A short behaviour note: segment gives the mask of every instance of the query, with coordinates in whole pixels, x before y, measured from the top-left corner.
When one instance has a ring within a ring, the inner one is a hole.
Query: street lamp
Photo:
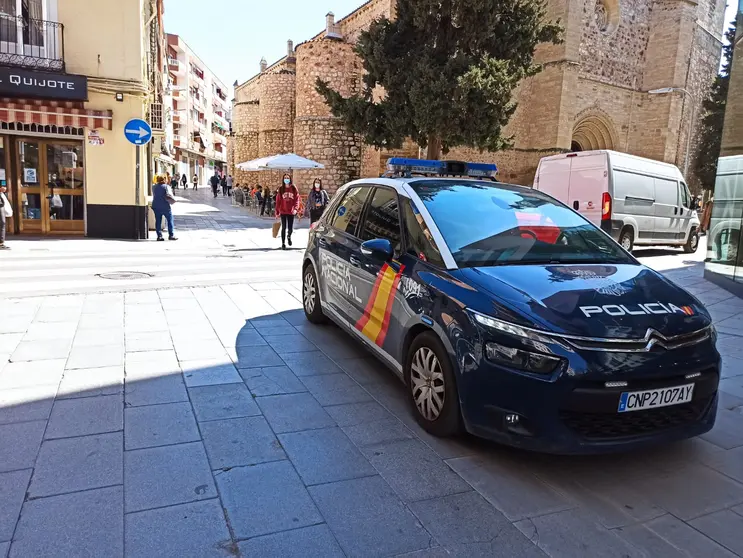
[[[684,88],[672,87],[665,87],[648,91],[649,94],[654,95],[671,94],[669,93],[679,92],[690,98],[692,105],[692,113],[689,125],[689,130],[687,136],[685,161],[684,170],[684,177],[688,180],[689,161],[691,142],[693,127],[696,116],[696,105],[694,97]]]

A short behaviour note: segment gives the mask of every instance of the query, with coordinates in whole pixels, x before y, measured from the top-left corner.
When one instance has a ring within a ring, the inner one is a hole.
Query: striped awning
[[[94,110],[82,108],[82,103],[45,101],[36,101],[0,99],[0,122],[12,123],[35,124],[46,126],[68,127],[112,130],[113,111],[109,110]]]

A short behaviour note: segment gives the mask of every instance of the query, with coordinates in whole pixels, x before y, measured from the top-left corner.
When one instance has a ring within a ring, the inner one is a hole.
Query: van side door
[[[681,216],[679,210],[680,203],[678,183],[676,180],[654,177],[655,195],[655,201],[654,205],[655,217],[655,226],[653,234],[653,240],[658,243],[663,244],[673,243],[678,240],[679,229],[681,222]]]
[[[612,218],[622,221],[623,226],[629,226],[633,228],[635,233],[635,242],[639,244],[646,244],[651,241],[655,227],[655,215],[654,211],[655,195],[655,188],[653,178],[648,176],[622,170],[616,169],[613,172],[613,188],[612,195],[614,202],[614,214]]]

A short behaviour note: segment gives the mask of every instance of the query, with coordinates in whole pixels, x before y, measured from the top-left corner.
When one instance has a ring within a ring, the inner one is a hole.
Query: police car
[[[714,427],[721,360],[710,316],[697,299],[637,260],[581,215],[542,192],[496,182],[494,165],[392,158],[386,176],[354,181],[341,188],[319,222],[313,227],[303,262],[303,305],[308,321],[318,324],[330,319],[362,342],[401,378],[417,420],[431,434],[445,437],[466,430],[476,435],[522,448],[555,453],[587,453],[618,450],[693,437]]]

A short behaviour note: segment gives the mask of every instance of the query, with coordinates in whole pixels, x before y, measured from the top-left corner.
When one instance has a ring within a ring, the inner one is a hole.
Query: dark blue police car
[[[389,159],[389,177],[358,180],[341,187],[322,219],[313,227],[303,264],[303,304],[309,322],[318,323],[330,319],[359,339],[402,379],[418,422],[434,435],[449,436],[464,429],[478,436],[529,449],[558,453],[585,453],[620,450],[696,436],[713,428],[716,415],[720,360],[710,316],[697,299],[636,259],[579,214],[541,192],[491,181],[495,166],[450,162]]]

